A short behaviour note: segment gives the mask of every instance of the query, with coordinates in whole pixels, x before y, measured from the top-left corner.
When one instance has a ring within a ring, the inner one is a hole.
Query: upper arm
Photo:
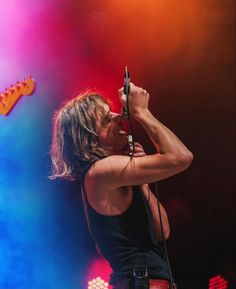
[[[182,171],[188,167],[191,161],[190,162],[183,158],[179,158],[179,159],[172,155],[168,154],[155,154],[141,157],[132,157],[119,155],[115,155],[107,157],[94,163],[90,172],[95,183],[99,185],[114,188],[125,186],[141,185],[147,183],[152,183],[160,180],[165,179]]]

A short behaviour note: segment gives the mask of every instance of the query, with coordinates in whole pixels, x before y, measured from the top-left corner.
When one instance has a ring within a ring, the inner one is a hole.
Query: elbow
[[[163,232],[163,236],[164,240],[167,240],[168,239],[170,234],[170,230],[167,231],[167,230]]]
[[[161,242],[168,239],[170,234],[170,231],[166,232],[168,231],[165,232],[164,230],[163,235],[159,234],[157,236],[157,240]]]
[[[170,235],[170,231],[169,226],[167,229],[166,227],[163,231],[163,235],[162,233],[159,229],[157,233],[156,231],[156,236],[158,241],[163,242],[161,241],[166,240],[168,239]]]
[[[185,166],[189,167],[191,164],[193,160],[193,155],[190,151],[184,155],[183,158],[183,162]]]
[[[178,165],[181,170],[182,171],[187,169],[191,164],[193,160],[193,154],[189,151],[186,153],[185,153],[178,157],[177,161]]]

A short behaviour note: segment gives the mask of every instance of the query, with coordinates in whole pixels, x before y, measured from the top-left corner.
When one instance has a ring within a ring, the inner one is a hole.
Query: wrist
[[[136,120],[136,121],[141,122],[145,119],[151,115],[151,113],[148,108],[140,110],[139,110],[134,113],[133,116]]]

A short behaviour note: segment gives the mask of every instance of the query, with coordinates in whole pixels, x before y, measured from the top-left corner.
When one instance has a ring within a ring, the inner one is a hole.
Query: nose
[[[121,114],[116,113],[112,112],[111,112],[110,116],[111,114],[111,119],[117,123],[119,124],[121,119]]]

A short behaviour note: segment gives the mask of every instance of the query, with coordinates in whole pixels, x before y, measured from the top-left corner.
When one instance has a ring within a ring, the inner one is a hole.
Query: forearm
[[[192,158],[192,154],[189,150],[172,131],[165,126],[157,119],[156,119],[148,109],[146,109],[141,112],[135,116],[136,120],[141,124],[151,139],[153,143],[156,148],[158,153],[163,154],[168,153],[179,158],[184,157],[182,158],[187,158],[191,159]]]

